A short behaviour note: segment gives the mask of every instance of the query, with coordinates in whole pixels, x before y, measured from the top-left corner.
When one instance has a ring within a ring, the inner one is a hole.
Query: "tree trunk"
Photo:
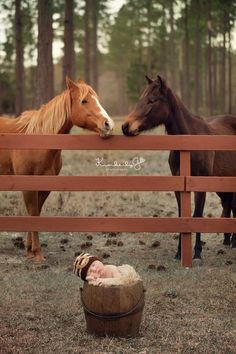
[[[53,97],[53,77],[54,79],[53,70],[52,43],[53,38],[52,21],[52,0],[38,0],[38,60],[37,83],[37,95],[36,102],[37,106],[47,102]]]
[[[213,58],[212,61],[212,92],[214,99],[214,110],[218,111],[216,110],[218,109],[217,94],[217,48],[214,48],[213,52],[212,53]]]
[[[221,89],[221,113],[224,113],[225,111],[225,99],[226,81],[226,20],[227,22],[226,15],[226,11],[224,8],[223,25],[223,37],[222,54],[221,73],[220,85]]]
[[[207,19],[207,35],[208,39],[207,52],[207,59],[208,79],[208,107],[210,115],[214,114],[213,113],[213,106],[212,87],[212,39],[211,30],[212,32],[211,24],[212,26],[211,19],[211,1],[209,0],[207,8],[208,8]]]
[[[91,59],[92,69],[92,85],[96,92],[98,89],[98,56],[97,37],[98,15],[99,9],[99,0],[92,2],[92,9],[91,7],[92,13],[92,55]]]
[[[205,89],[204,81],[205,73],[205,55],[204,44],[202,48],[201,42],[201,38],[200,41],[200,48],[199,57],[200,55],[199,62],[200,67],[199,74],[200,75],[199,82],[199,107],[201,108],[203,107],[203,103],[205,95],[204,89]]]
[[[185,11],[184,18],[184,65],[184,77],[185,75],[184,82],[184,90],[185,92],[184,99],[187,106],[190,107],[191,103],[190,101],[191,97],[190,95],[191,91],[189,88],[190,86],[190,74],[189,55],[189,38],[188,19],[188,0],[185,0],[185,8],[184,13]]]
[[[24,82],[24,51],[23,47],[22,30],[22,25],[21,4],[21,0],[15,0],[15,34],[16,56],[16,64],[15,68],[16,82],[15,106],[15,112],[16,116],[20,115],[23,110],[23,104]]]
[[[176,70],[176,69],[178,66],[178,64],[176,62],[177,58],[176,57],[175,36],[174,29],[174,8],[173,10],[174,4],[174,0],[170,0],[170,10],[169,8],[170,14],[170,63],[171,79],[173,90],[176,91],[177,89]]]
[[[139,26],[138,35],[138,82],[137,80],[138,86],[138,91],[139,95],[140,95],[143,89],[143,82],[144,74],[143,69],[144,65],[143,40],[141,28],[141,26]],[[139,15],[138,23],[141,23],[142,15],[142,14],[139,7],[138,11]]]
[[[88,84],[91,83],[91,63],[90,58],[91,60],[90,45],[91,29],[90,25],[91,7],[91,0],[85,0],[85,5],[84,24],[85,35],[84,38],[84,76],[85,80]]]
[[[75,80],[75,61],[74,42],[73,31],[74,33],[73,19],[74,1],[72,0],[65,0],[65,9],[64,30],[64,54],[63,63],[62,84],[62,88],[65,88],[65,79],[66,75],[67,75],[74,80]]]
[[[229,23],[228,30],[228,39],[229,43],[228,56],[228,113],[231,114],[232,114],[232,63],[231,46],[231,30],[230,25]]]
[[[200,44],[200,28],[199,24],[200,16],[200,5],[199,0],[195,0],[196,17],[195,20],[195,59],[194,57],[195,63],[195,90],[194,105],[194,109],[197,114],[199,113],[199,106],[200,102],[199,98],[200,90]]]
[[[165,79],[166,80],[168,81],[167,72],[167,59],[168,57],[166,51],[167,53],[166,46],[166,18],[165,7],[163,3],[162,8],[162,17],[161,34],[161,47],[162,65],[162,72]]]
[[[152,1],[148,0],[146,5],[147,7],[147,38],[146,36],[147,44],[147,70],[146,68],[147,75],[151,76],[152,72],[152,46],[151,42],[152,32],[151,23],[152,5]]]

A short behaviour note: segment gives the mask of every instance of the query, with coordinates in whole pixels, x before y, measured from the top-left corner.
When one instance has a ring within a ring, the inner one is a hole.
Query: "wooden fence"
[[[236,219],[217,218],[191,218],[191,192],[198,191],[219,191],[236,192],[236,177],[201,177],[191,176],[190,169],[190,157],[191,151],[213,150],[236,151],[236,136],[189,136],[185,135],[177,136],[138,136],[133,138],[122,136],[117,136],[104,140],[97,136],[63,135],[28,135],[0,134],[0,154],[2,149],[48,149],[83,150],[180,150],[180,176],[21,176],[4,175],[0,176],[0,191],[9,191],[37,190],[64,191],[179,191],[181,195],[181,217],[162,217],[57,217],[35,216],[0,216],[0,231],[55,231],[62,232],[69,231],[94,232],[182,232],[182,265],[186,267],[192,267],[192,246],[191,233],[196,232],[231,232],[236,232]]]

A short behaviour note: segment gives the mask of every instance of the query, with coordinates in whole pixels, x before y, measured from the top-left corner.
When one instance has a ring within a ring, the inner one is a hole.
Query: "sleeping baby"
[[[89,284],[102,286],[119,285],[127,285],[131,283],[141,279],[137,272],[135,271],[133,267],[127,264],[121,266],[109,265],[105,265],[101,262],[99,258],[95,256],[88,253],[82,253],[75,259],[74,266],[74,273],[78,275],[83,281],[87,281]]]

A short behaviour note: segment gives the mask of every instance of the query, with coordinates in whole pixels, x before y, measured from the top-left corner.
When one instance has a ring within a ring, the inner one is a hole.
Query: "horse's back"
[[[236,133],[236,116],[230,115],[221,115],[219,116],[211,117],[208,122],[212,132],[212,134],[221,135],[235,135]]]
[[[0,133],[17,133],[19,129],[18,124],[19,119],[17,118],[12,118],[0,117]]]

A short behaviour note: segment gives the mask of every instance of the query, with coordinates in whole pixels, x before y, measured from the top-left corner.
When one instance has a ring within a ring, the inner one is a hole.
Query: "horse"
[[[0,133],[35,134],[68,134],[74,125],[98,133],[103,139],[113,134],[114,123],[100,103],[97,95],[95,91],[81,79],[76,83],[66,76],[67,88],[59,95],[55,97],[46,104],[41,106],[38,110],[32,110],[23,112],[19,117],[13,119],[0,117]],[[0,174],[27,175],[58,175],[62,166],[61,150],[45,150],[2,150],[0,156]],[[39,216],[50,191],[23,191],[24,202],[29,216]],[[27,257],[41,263],[44,259],[39,240],[38,232],[28,232],[27,239]]]
[[[126,118],[122,126],[123,135],[134,136],[163,124],[168,135],[173,135],[179,134],[208,135],[236,135],[236,116],[229,115],[212,117],[210,120],[206,121],[203,117],[195,115],[190,112],[178,96],[168,87],[163,78],[158,75],[155,81],[146,76],[148,84],[141,95],[136,105]],[[203,151],[191,152],[191,174],[195,176],[236,176],[236,152]],[[232,210],[235,217],[236,212],[236,200],[235,193],[217,193],[220,197],[223,209],[222,216],[229,218]],[[194,217],[202,217],[205,203],[206,192],[196,192],[194,196],[195,200]],[[178,151],[170,151],[169,158],[169,164],[172,175],[179,175],[180,169],[180,156]],[[202,250],[201,237],[201,233],[196,233],[196,241],[194,251],[194,258],[200,259]],[[178,248],[176,255],[177,260],[181,258],[181,236],[180,234]],[[224,233],[224,244],[229,246],[231,234]],[[179,214],[180,217],[180,192],[175,192]],[[236,233],[232,234],[232,247],[236,247]]]

